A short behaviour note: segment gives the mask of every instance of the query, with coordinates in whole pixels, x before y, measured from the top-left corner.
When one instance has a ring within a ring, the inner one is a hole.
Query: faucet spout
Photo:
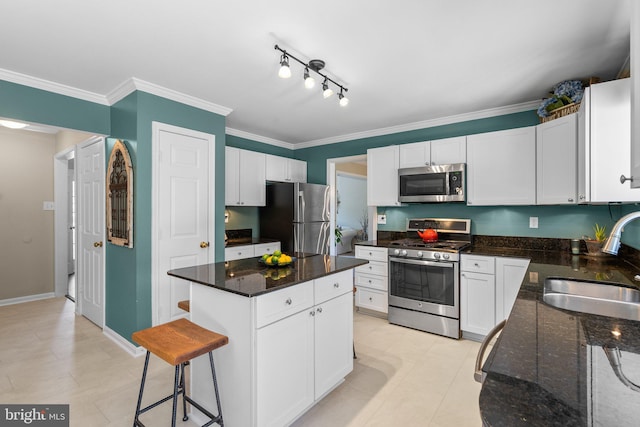
[[[616,222],[611,232],[602,249],[602,252],[617,255],[620,245],[620,241],[622,232],[624,231],[624,227],[630,222],[640,217],[640,211],[636,211],[626,215]]]

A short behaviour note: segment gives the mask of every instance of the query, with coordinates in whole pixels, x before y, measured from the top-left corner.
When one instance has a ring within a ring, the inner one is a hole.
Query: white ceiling
[[[71,0],[48,1],[28,0],[3,0],[0,38],[0,79],[12,72],[107,97],[124,83],[133,78],[231,109],[226,122],[228,128],[281,142],[304,146],[349,139],[376,129],[408,127],[412,124],[539,100],[558,81],[595,76],[607,80],[615,77],[629,55],[629,0],[548,0],[526,1],[502,0],[326,0],[318,3],[289,0],[216,1],[212,0],[117,0],[103,1]],[[273,47],[276,43],[304,61],[314,58],[325,59],[328,76],[348,87],[349,106],[339,108],[336,96],[323,100],[318,83],[312,91],[303,87],[301,66],[291,60],[292,79],[277,78],[279,54]]]

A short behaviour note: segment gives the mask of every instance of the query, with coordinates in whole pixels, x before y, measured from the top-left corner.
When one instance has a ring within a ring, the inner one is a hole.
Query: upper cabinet
[[[266,180],[270,181],[287,182],[307,182],[307,165],[305,161],[293,159],[272,155],[266,155]]]
[[[398,196],[399,186],[398,182],[399,154],[399,145],[390,146],[367,150],[367,168],[368,172],[367,185],[367,204],[370,206],[399,206]]]
[[[266,200],[265,177],[265,154],[231,147],[226,147],[225,152],[225,204],[228,206],[264,206]]]
[[[467,205],[536,205],[536,126],[528,127],[467,136]]]
[[[458,163],[466,163],[466,136],[449,138],[438,140],[399,145],[399,153],[400,158],[399,163],[400,168],[418,167],[432,165],[438,165]]]
[[[636,119],[640,116],[640,2],[632,1],[631,10],[632,8],[630,23],[631,34],[630,57],[631,85],[631,117],[637,118],[631,121],[631,175],[636,178],[631,182],[631,186],[635,188],[640,188],[640,120]]]
[[[640,201],[640,191],[630,188],[629,183],[621,184],[620,176],[630,177],[630,97],[630,79],[626,78],[592,85],[585,89],[585,94],[578,115],[578,195],[580,203],[596,203]]]
[[[572,114],[538,125],[536,133],[537,167],[537,204],[541,205],[550,204],[577,204],[577,114]]]

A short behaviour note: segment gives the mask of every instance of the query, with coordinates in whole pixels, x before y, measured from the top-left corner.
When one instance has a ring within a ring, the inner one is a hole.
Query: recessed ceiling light
[[[15,129],[20,129],[24,128],[28,126],[28,124],[14,121],[6,120],[0,120],[0,125],[1,125],[8,128]]]

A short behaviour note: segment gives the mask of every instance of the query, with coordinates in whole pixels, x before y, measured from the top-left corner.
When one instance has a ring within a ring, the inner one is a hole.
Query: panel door
[[[244,206],[264,206],[266,202],[265,161],[265,154],[246,150],[240,150],[238,170],[239,178],[239,194],[240,204]]]
[[[89,140],[79,145],[78,154],[78,207],[79,214],[78,223],[79,250],[77,286],[79,290],[80,312],[98,326],[102,327],[104,322],[104,299],[105,295],[104,282],[104,269],[105,259],[104,255],[105,213],[105,146],[103,138]]]
[[[240,196],[240,185],[239,181],[240,177],[239,167],[240,161],[240,150],[233,147],[225,147],[225,205],[232,206],[241,205]]]
[[[462,163],[466,163],[466,136],[457,137],[431,141],[431,165],[440,165]]]
[[[189,282],[166,275],[168,270],[213,262],[213,248],[211,248],[213,232],[213,223],[209,217],[210,208],[209,192],[210,178],[213,174],[209,150],[213,150],[213,135],[200,134],[184,129],[160,125],[154,136],[159,152],[157,169],[158,189],[157,200],[158,214],[157,245],[158,249],[157,268],[157,284],[155,291],[154,324],[164,323],[188,315],[176,306],[178,302],[190,298]]]
[[[391,146],[367,150],[367,168],[368,172],[367,185],[367,202],[368,206],[396,206],[400,205],[398,200],[399,184],[398,174],[399,158],[399,145]]]
[[[430,148],[430,141],[421,142],[399,145],[399,168],[419,167],[431,165]]]
[[[529,264],[529,259],[521,259],[501,257],[496,257],[496,323],[508,318],[516,299]]]
[[[460,281],[461,287],[460,300],[461,314],[460,312],[461,330],[481,335],[487,335],[496,324],[495,313],[495,275],[467,272],[462,272]]]

